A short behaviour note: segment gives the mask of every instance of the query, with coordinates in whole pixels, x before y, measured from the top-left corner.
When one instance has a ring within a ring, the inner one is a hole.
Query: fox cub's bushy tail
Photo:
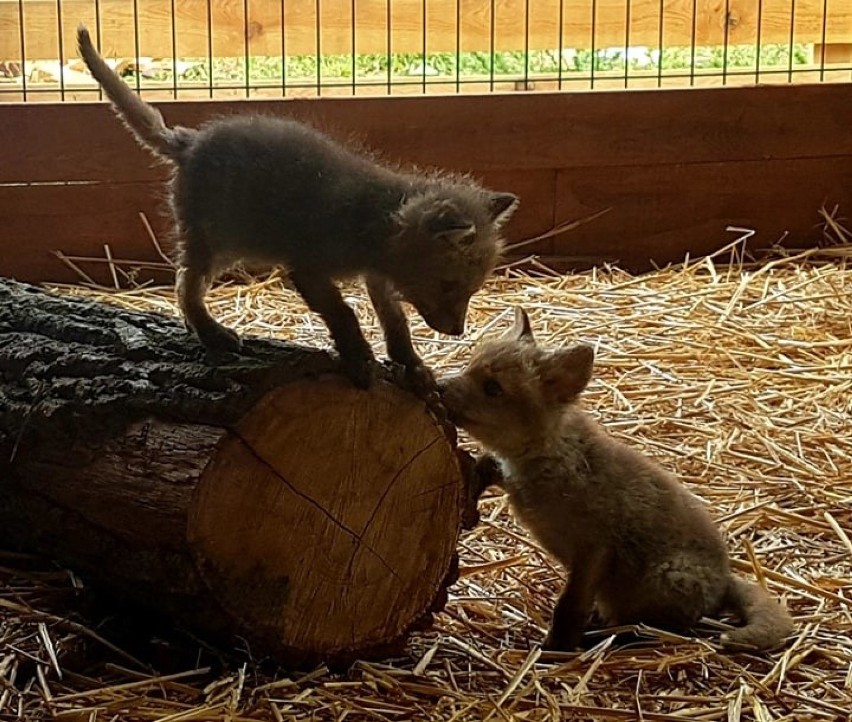
[[[77,30],[78,49],[86,65],[114,106],[117,113],[141,144],[162,156],[178,160],[191,143],[196,131],[185,128],[168,128],[158,110],[141,99],[107,64],[95,48],[86,27],[80,23]]]
[[[725,605],[743,619],[744,625],[724,633],[721,640],[725,647],[767,649],[774,647],[793,631],[793,621],[785,608],[769,596],[760,586],[732,577],[726,594]]]

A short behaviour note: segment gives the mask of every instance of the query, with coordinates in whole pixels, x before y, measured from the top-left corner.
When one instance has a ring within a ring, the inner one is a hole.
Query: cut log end
[[[199,569],[217,600],[241,626],[255,630],[271,647],[284,648],[298,656],[327,658],[390,644],[401,638],[440,595],[451,564],[460,521],[462,474],[448,439],[420,401],[387,382],[379,382],[369,393],[354,389],[343,379],[331,377],[286,385],[269,392],[222,441],[198,483],[189,515],[188,536]]]

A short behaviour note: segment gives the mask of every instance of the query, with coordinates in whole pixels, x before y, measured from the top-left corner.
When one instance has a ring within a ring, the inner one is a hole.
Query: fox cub
[[[592,347],[582,344],[558,350],[537,348],[526,313],[517,308],[514,327],[504,338],[479,348],[465,372],[443,379],[439,385],[450,419],[466,430],[496,456],[480,459],[480,472],[499,462],[491,478],[500,477],[516,515],[542,545],[570,570],[570,579],[557,604],[545,646],[569,651],[578,645],[594,605],[607,624],[645,624],[675,631],[686,631],[702,617],[731,610],[745,625],[723,634],[720,642],[728,648],[766,649],[778,645],[794,628],[788,612],[759,587],[732,576],[724,541],[702,503],[659,465],[611,437],[581,409],[578,398],[591,379],[594,355]]]
[[[499,231],[519,203],[514,194],[491,192],[460,176],[402,173],[350,151],[323,134],[289,118],[241,116],[215,120],[199,128],[167,127],[159,111],[139,98],[106,64],[94,47],[87,29],[80,25],[77,36],[80,53],[122,120],[143,146],[176,166],[171,186],[171,203],[177,226],[178,258],[177,296],[185,321],[209,350],[236,351],[241,346],[237,335],[214,320],[203,301],[209,285],[220,273],[238,262],[284,266],[308,306],[324,318],[345,370],[356,385],[366,388],[371,382],[374,358],[353,311],[344,301],[334,281],[348,277],[363,277],[384,332],[389,356],[422,380],[433,381],[414,349],[399,294],[413,305],[432,329],[451,335],[463,334],[469,300],[493,269],[502,246]]]

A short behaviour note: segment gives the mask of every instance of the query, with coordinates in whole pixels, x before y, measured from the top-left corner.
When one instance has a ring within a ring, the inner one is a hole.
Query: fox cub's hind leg
[[[242,343],[237,333],[219,324],[210,314],[204,301],[204,297],[212,279],[210,269],[204,270],[192,266],[182,265],[177,272],[176,285],[177,300],[187,326],[194,331],[203,345],[211,352],[238,352]]]
[[[360,388],[367,388],[371,385],[375,371],[375,359],[369,345],[364,337],[355,313],[343,299],[338,289],[331,279],[292,269],[290,275],[292,282],[311,310],[320,314],[329,330],[338,352],[344,371],[354,385]]]
[[[580,553],[575,553],[570,569],[570,578],[555,608],[551,627],[543,645],[543,649],[566,651],[572,651],[578,647],[594,606],[597,589],[605,569],[606,553],[599,549],[588,549]]]

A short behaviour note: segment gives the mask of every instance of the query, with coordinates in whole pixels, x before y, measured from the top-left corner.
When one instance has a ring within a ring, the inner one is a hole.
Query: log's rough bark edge
[[[44,430],[53,437],[64,432],[71,438],[93,435],[101,438],[121,434],[129,424],[149,416],[190,423],[227,426],[236,422],[268,389],[296,379],[337,372],[338,360],[326,351],[248,336],[241,355],[227,355],[213,361],[178,319],[123,310],[105,303],[53,294],[26,284],[0,279],[0,394],[0,444],[20,443]],[[119,408],[113,408],[117,396],[122,400]]]
[[[298,380],[338,372],[337,358],[324,350],[247,336],[243,353],[212,360],[179,320],[124,310],[110,304],[56,294],[25,284],[0,278],[0,538],[8,545],[34,550],[75,568],[115,596],[99,569],[107,554],[110,569],[137,568],[151,563],[170,570],[172,583],[155,605],[150,602],[150,591],[128,577],[118,580],[118,595],[161,610],[180,624],[194,627],[199,620],[221,641],[232,641],[234,632],[224,611],[220,615],[213,605],[201,610],[191,600],[208,588],[188,551],[167,543],[140,549],[26,482],[26,468],[48,461],[42,449],[54,448],[56,456],[95,444],[90,456],[99,458],[105,453],[127,453],[127,444],[148,425],[175,430],[187,425],[227,431],[271,389]],[[399,653],[411,631],[428,627],[447,601],[447,586],[458,578],[458,558],[453,553],[444,582],[430,607],[400,637],[372,647],[347,650],[323,661],[342,665],[354,659]],[[316,655],[274,645],[251,639],[253,652],[270,655],[290,666],[322,661]],[[456,447],[455,430],[438,415],[436,420],[458,456],[463,479],[468,479],[468,455]],[[75,534],[80,552],[70,559],[63,542],[65,533]],[[400,384],[401,374],[389,366],[379,373],[383,379]]]

